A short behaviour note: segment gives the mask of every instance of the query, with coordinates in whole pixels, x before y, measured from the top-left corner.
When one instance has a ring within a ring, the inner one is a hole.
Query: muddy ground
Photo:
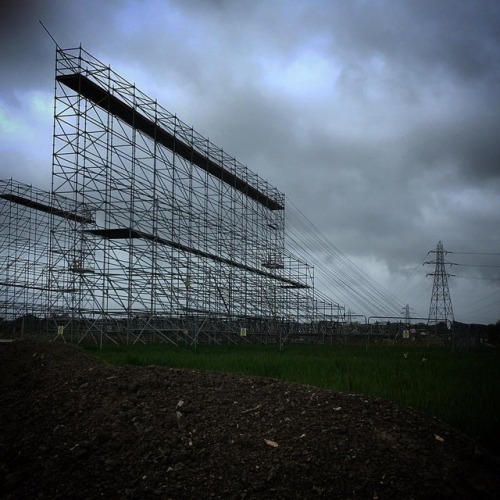
[[[0,344],[0,498],[149,498],[198,499],[217,498],[240,499],[361,498],[365,499],[500,498],[500,461],[486,451],[478,448],[471,439],[438,420],[384,400],[261,378],[156,367],[113,367],[97,361],[79,349],[65,344],[31,341]]]

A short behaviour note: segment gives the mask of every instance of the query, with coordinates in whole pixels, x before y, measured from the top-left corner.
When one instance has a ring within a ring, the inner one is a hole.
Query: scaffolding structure
[[[57,314],[68,314],[65,302],[58,299],[67,295],[73,296],[78,284],[66,284],[64,289],[57,289],[58,275],[67,275],[67,270],[62,261],[52,250],[54,239],[64,237],[66,230],[56,234],[52,231],[55,223],[61,228],[68,225],[84,226],[93,222],[92,215],[82,204],[76,209],[72,201],[26,184],[11,180],[0,180],[0,317],[5,324],[9,324],[10,334],[22,337],[26,328],[33,332],[40,333],[57,327]],[[60,240],[61,245],[66,245]]]
[[[80,47],[66,50],[57,48],[52,183],[53,196],[68,201],[67,217],[51,216],[48,254],[51,294],[48,310],[59,318],[58,323],[81,338],[144,341],[152,337],[175,343],[239,337],[244,339],[318,331],[319,325],[338,320],[339,306],[315,300],[313,268],[285,250],[285,196],[234,158],[202,136]],[[74,217],[83,207],[92,207],[91,215],[83,221]]]

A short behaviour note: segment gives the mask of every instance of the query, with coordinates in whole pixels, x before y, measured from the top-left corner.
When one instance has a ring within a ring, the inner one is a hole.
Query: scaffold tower
[[[68,270],[61,253],[51,251],[56,239],[60,248],[69,247],[68,242],[63,240],[70,226],[89,226],[93,221],[91,212],[81,203],[77,206],[68,199],[10,179],[0,181],[0,292],[0,317],[6,322],[11,322],[14,336],[22,336],[25,328],[29,325],[31,332],[40,333],[57,327],[57,315],[63,316],[69,314],[67,304],[74,301],[75,293],[80,293],[82,289],[79,282],[65,280],[61,280],[59,276],[68,276]],[[56,225],[59,229],[56,234],[53,229]]]
[[[30,331],[43,330],[75,340],[142,342],[154,340],[176,343],[235,341],[285,341],[290,336],[333,334],[342,317],[342,306],[314,292],[314,268],[285,248],[285,195],[223,150],[206,139],[80,47],[66,50],[57,47],[51,192],[11,180],[0,181],[0,319],[2,336],[10,329],[23,331],[24,320],[33,319]]]
[[[57,290],[69,289],[78,281],[78,294],[61,294],[57,303],[65,302],[87,335],[132,335],[135,341],[153,333],[169,341],[180,331],[193,335],[204,332],[235,333],[242,328],[261,334],[279,329],[290,333],[318,319],[314,296],[313,268],[285,250],[285,195],[223,151],[81,48],[67,50],[57,49],[52,189],[55,194],[71,201],[76,209],[82,202],[96,210],[93,225],[55,221],[53,233],[65,236],[53,240],[55,257],[69,271],[58,276]]]

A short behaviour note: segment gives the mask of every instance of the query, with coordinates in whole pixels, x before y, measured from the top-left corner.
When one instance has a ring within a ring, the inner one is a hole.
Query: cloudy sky
[[[0,5],[0,176],[50,189],[55,46],[39,24],[40,19],[63,48],[81,46],[137,87],[286,194],[288,200],[316,226],[324,238],[411,309],[414,316],[427,316],[431,294],[433,265],[422,265],[436,256],[427,253],[443,241],[448,261],[460,264],[450,267],[450,292],[457,321],[491,323],[500,319],[500,29],[500,3],[496,0],[212,0],[31,0],[3,0]]]

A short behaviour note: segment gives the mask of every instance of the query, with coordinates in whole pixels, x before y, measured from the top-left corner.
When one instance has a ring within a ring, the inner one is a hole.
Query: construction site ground
[[[0,345],[0,498],[92,499],[96,498],[233,499],[303,499],[307,498],[376,499],[489,499],[500,498],[500,460],[477,446],[474,441],[441,421],[381,399],[262,378],[159,367],[111,366],[98,361],[82,350],[66,344],[37,341],[17,341]]]

